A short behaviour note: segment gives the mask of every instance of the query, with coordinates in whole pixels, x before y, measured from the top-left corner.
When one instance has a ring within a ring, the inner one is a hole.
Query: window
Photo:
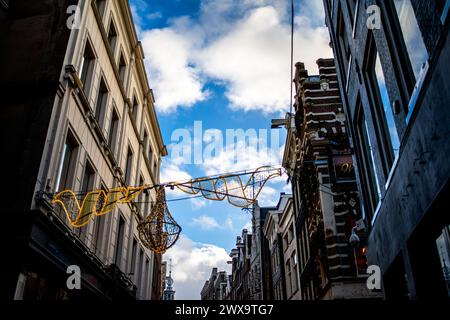
[[[138,272],[136,285],[138,290],[139,295],[141,294],[142,290],[142,285],[141,287],[143,271],[142,269],[144,262],[144,253],[142,249],[139,249],[140,254],[139,255],[139,259],[137,272]]]
[[[144,195],[145,197],[144,192],[141,192],[138,197],[138,205],[139,209],[141,212],[141,214],[144,214],[144,208],[145,204],[144,202],[145,200]],[[141,174],[139,181],[139,186],[143,186],[145,183],[144,184],[144,179]]]
[[[377,50],[373,36],[369,36],[369,41],[367,53],[366,80],[369,84],[368,87],[372,102],[372,117],[377,135],[378,145],[382,158],[382,162],[385,178],[388,179],[392,166],[399,153],[400,143],[391,102],[389,96],[384,73],[379,54]]]
[[[146,156],[147,156],[148,149],[149,145],[149,137],[146,130],[144,130],[143,143],[143,151]]]
[[[444,24],[446,20],[450,7],[450,0],[435,0],[436,4],[440,17],[441,15],[441,20],[442,24]]]
[[[109,146],[113,153],[115,148],[118,132],[119,121],[119,117],[114,107],[113,106],[112,111],[111,122],[109,130],[108,143]]]
[[[126,64],[125,59],[122,52],[120,54],[118,66],[119,68],[119,75],[120,79],[122,82],[123,83],[125,82],[126,70]]]
[[[136,260],[137,242],[136,238],[133,238],[132,247],[131,258],[130,273],[133,274],[133,278],[135,278],[136,274],[135,276]]]
[[[152,208],[150,206],[151,198],[150,191],[148,190],[146,190],[142,193],[144,193],[144,210],[143,214],[145,218],[150,212],[148,211]]]
[[[133,153],[130,147],[129,147],[127,152],[126,165],[125,180],[127,184],[127,185],[131,185],[132,162],[133,158]]]
[[[95,171],[93,167],[89,161],[87,159],[85,166],[82,183],[82,191],[86,193],[93,189],[94,185]]]
[[[374,152],[369,137],[368,125],[362,110],[361,104],[359,101],[359,114],[356,127],[357,129],[357,136],[359,144],[359,158],[362,182],[363,190],[365,201],[364,201],[367,206],[366,210],[370,213],[366,218],[370,224],[372,217],[381,198],[381,189],[379,183],[375,162]]]
[[[153,164],[153,172],[155,177],[158,176],[159,172],[158,171],[158,159],[155,158]]]
[[[105,232],[105,220],[103,216],[104,215],[100,216],[96,216],[94,222],[93,239],[92,246],[93,250],[97,256],[98,257],[102,260],[104,257],[103,258],[102,246],[103,242],[102,239]],[[101,190],[103,190],[107,195],[108,189],[103,183],[101,186]]]
[[[76,156],[78,148],[78,144],[70,131],[68,131],[67,137],[64,145],[58,174],[56,181],[56,185],[55,190],[60,191],[71,188],[72,179],[74,172],[76,161]]]
[[[117,42],[117,33],[116,28],[114,24],[113,19],[111,18],[109,26],[108,37],[108,42],[110,46],[112,52],[114,57],[114,55]]]
[[[358,2],[358,0],[347,0],[347,7],[349,8],[349,12],[352,19],[353,18],[355,17],[356,9]],[[353,19],[351,22],[353,23]]]
[[[105,10],[106,4],[106,0],[96,0],[95,2],[101,18],[102,17],[103,17],[104,12]]]
[[[123,248],[124,243],[125,229],[125,221],[121,214],[119,212],[119,218],[118,225],[116,242],[115,263],[118,267],[120,267],[123,254],[124,246]]]
[[[139,105],[136,97],[135,96],[133,98],[132,108],[131,110],[132,118],[136,123],[137,119],[137,114]]]
[[[288,294],[291,295],[293,291],[291,290],[293,289],[292,286],[291,269],[289,259],[286,263],[286,283]]]
[[[399,23],[400,29],[403,35],[403,40],[407,53],[415,82],[419,80],[422,71],[428,59],[428,53],[417,21],[413,7],[410,0],[393,0]]]
[[[443,277],[444,278],[448,294],[450,297],[450,226],[443,229],[441,235],[437,238],[436,243],[438,251],[442,269]]]
[[[338,35],[339,46],[341,54],[343,61],[345,74],[344,83],[346,83],[347,82],[350,63],[351,57],[350,45],[348,40],[348,36],[344,19],[342,8],[339,6],[337,33]]]
[[[293,267],[292,284],[293,282],[293,292],[296,292],[298,289],[298,269],[297,256],[295,251],[294,251],[291,256],[291,260]]]
[[[288,232],[288,240],[289,244],[291,243],[294,237],[294,231],[292,223],[289,227]]]
[[[104,114],[105,109],[106,111],[106,106],[108,98],[108,88],[103,77],[101,77],[100,82],[95,110],[95,117],[97,121],[101,128],[102,125]]]
[[[94,169],[89,160],[86,160],[83,176],[81,188],[82,192],[86,193],[86,194],[90,191],[94,189],[95,170]],[[86,235],[86,228],[78,228],[77,227],[76,232],[79,238],[84,239]]]
[[[149,270],[149,259],[147,258],[145,258],[145,262],[144,279],[145,279],[144,282],[143,286],[144,286],[143,298],[145,299],[148,298],[148,295],[149,281],[150,283],[149,278],[150,275]]]
[[[87,40],[86,43],[84,52],[81,61],[79,71],[80,69],[80,79],[83,85],[83,89],[86,95],[89,93],[88,91],[91,85],[95,62],[95,55],[89,40]]]

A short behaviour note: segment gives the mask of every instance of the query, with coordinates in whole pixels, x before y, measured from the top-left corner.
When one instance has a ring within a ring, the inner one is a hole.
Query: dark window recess
[[[347,82],[347,74],[349,66],[351,54],[349,41],[348,40],[348,36],[344,19],[342,9],[339,5],[338,18],[338,29],[337,31],[339,44],[339,48],[341,52],[343,63],[345,74],[344,72],[345,82]]]
[[[108,145],[114,154],[115,148],[117,138],[119,122],[119,117],[117,113],[113,107],[112,109],[111,124],[110,124],[108,140]]]
[[[118,65],[119,69],[119,75],[120,79],[122,82],[123,83],[125,82],[126,68],[126,64],[125,59],[122,53],[121,52]]]
[[[96,0],[95,2],[101,18],[102,17],[103,17],[104,12],[105,10],[106,4],[106,0]]]
[[[125,221],[121,215],[119,214],[118,228],[116,242],[116,246],[115,263],[118,267],[119,266],[123,256],[124,233],[125,231]]]
[[[96,105],[95,110],[95,117],[101,128],[102,124],[108,98],[108,88],[105,82],[103,76],[100,81],[99,90],[98,92]]]
[[[125,180],[127,184],[127,185],[131,185],[131,174],[132,166],[133,154],[130,148],[128,148],[126,161],[126,165]]]
[[[115,50],[117,42],[117,33],[113,20],[111,19],[109,27],[108,36],[108,42],[112,51],[113,55],[114,55]]]
[[[136,97],[134,95],[132,106],[131,112],[132,114],[132,118],[135,122],[137,119],[137,114],[139,105]]]
[[[94,68],[95,60],[95,55],[91,45],[89,41],[87,41],[85,47],[85,48],[80,66],[80,79],[83,85],[84,91],[87,94],[92,81],[93,72]]]

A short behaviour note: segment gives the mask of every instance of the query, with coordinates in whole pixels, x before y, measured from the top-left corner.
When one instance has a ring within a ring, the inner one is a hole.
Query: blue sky
[[[130,0],[138,32],[146,57],[145,64],[156,99],[156,107],[164,141],[169,150],[169,156],[163,159],[160,178],[163,182],[254,168],[264,165],[281,165],[283,146],[285,135],[280,129],[278,139],[269,139],[268,151],[263,147],[249,147],[243,151],[237,147],[238,159],[231,157],[224,152],[217,152],[200,164],[184,163],[173,156],[173,148],[176,143],[172,136],[178,129],[185,129],[192,134],[195,122],[201,121],[203,133],[208,131],[225,136],[225,131],[232,129],[266,129],[270,135],[270,119],[282,117],[289,110],[290,78],[290,0]],[[213,266],[228,270],[228,255],[243,227],[249,227],[250,217],[249,213],[228,204],[197,199],[169,203],[170,212],[183,228],[183,234],[176,246],[168,251],[164,259],[173,259],[173,274],[177,299],[199,299],[199,293]],[[304,1],[297,0],[295,24],[295,61],[304,61],[312,73],[316,72],[315,60],[332,56],[328,44],[328,31],[324,27],[322,0]],[[280,192],[290,192],[290,186],[282,179],[278,179],[266,187],[260,198],[261,205],[276,205]],[[167,199],[183,197],[180,193],[167,191]],[[236,142],[224,141],[226,146],[236,146]],[[258,141],[265,138],[258,135]]]

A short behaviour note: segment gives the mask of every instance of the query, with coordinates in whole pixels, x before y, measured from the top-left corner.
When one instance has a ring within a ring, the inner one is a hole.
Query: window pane
[[[448,294],[450,297],[450,227],[446,227],[443,231],[439,238],[435,241],[437,246],[440,258],[443,275],[446,283]]]
[[[364,118],[364,132],[366,143],[366,148],[368,149],[370,158],[370,163],[369,165],[371,166],[370,170],[373,176],[373,179],[376,186],[377,197],[375,202],[378,203],[378,202],[381,198],[381,189],[379,183],[378,175],[377,173],[374,154],[372,144],[369,137],[369,133],[367,121]]]
[[[379,94],[383,105],[383,109],[388,130],[390,138],[394,156],[395,159],[399,153],[400,143],[398,133],[395,125],[394,116],[391,105],[386,85],[385,79],[380,60],[378,52],[377,54],[375,65],[375,73],[376,79],[378,86]]]
[[[401,29],[403,34],[404,40],[416,81],[418,80],[422,69],[428,58],[428,53],[424,43],[420,29],[417,22],[413,7],[410,0],[394,0],[395,6],[398,16]]]

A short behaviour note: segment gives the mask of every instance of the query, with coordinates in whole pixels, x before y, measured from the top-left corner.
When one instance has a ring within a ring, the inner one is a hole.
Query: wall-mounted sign
[[[336,180],[337,182],[343,181],[354,180],[355,178],[355,172],[354,167],[353,160],[351,155],[343,155],[341,156],[337,156],[333,157],[333,161]]]

